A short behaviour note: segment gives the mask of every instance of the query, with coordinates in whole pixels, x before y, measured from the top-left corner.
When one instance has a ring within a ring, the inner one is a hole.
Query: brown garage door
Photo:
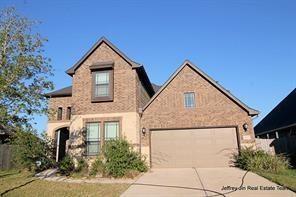
[[[179,167],[225,167],[230,166],[232,154],[238,152],[237,137],[235,128],[211,128],[207,129],[195,129],[173,130],[153,130],[151,134],[151,157],[152,167],[158,168],[165,167],[172,167],[170,168]]]

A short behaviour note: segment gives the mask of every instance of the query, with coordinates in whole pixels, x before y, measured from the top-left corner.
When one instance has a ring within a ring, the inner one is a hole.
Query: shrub
[[[140,172],[136,170],[127,170],[124,176],[126,178],[134,178],[139,175]]]
[[[12,144],[14,144],[13,153],[13,160],[16,166],[22,168],[26,168],[32,171],[40,172],[41,171],[52,167],[55,163],[53,159],[53,148],[54,146],[52,141],[43,134],[40,138],[35,131],[28,131],[19,131],[15,132],[12,140]]]
[[[70,171],[70,176],[74,178],[80,178],[84,177],[88,175],[88,165],[84,158],[80,157],[81,158],[76,158],[77,164],[76,166],[75,164],[75,168],[73,172],[71,173]]]
[[[239,154],[234,156],[234,165],[238,167],[245,170],[256,171],[278,172],[286,169],[289,168],[289,163],[287,159],[282,155],[271,155],[267,153],[262,150],[254,150],[251,148],[245,148],[247,149],[242,149]]]
[[[90,170],[90,176],[96,176],[98,173],[102,175],[102,176],[105,175],[105,166],[102,159],[102,156],[98,156],[94,162],[92,164]]]
[[[63,159],[59,164],[59,170],[62,175],[67,175],[67,176],[71,174],[74,170],[75,168],[74,163],[72,159],[69,155],[66,155]]]
[[[86,172],[88,168],[88,166],[86,162],[83,158],[78,158],[77,161],[77,167],[75,168],[75,172]]]
[[[105,165],[107,174],[114,177],[120,177],[124,176],[129,172],[133,170],[140,172],[144,172],[148,169],[145,163],[145,162],[138,153],[133,150],[131,145],[125,140],[121,139],[117,140],[112,140],[108,141],[105,145],[105,150],[104,154],[106,161]]]

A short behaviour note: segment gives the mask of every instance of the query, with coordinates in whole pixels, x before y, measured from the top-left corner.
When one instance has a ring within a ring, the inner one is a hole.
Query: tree
[[[13,162],[16,168],[26,168],[32,171],[41,171],[49,168],[53,166],[55,162],[53,161],[54,155],[54,141],[46,136],[44,132],[40,138],[34,130],[30,130],[26,131],[15,131],[12,142],[13,146]],[[37,165],[38,161],[40,163]]]
[[[50,64],[50,59],[44,55],[44,44],[47,40],[34,31],[33,27],[35,27],[38,23],[27,18],[17,14],[15,8],[6,8],[0,12],[0,124],[7,129],[13,130],[17,128],[30,127],[29,121],[32,119],[32,115],[46,113],[47,109],[47,103],[43,92],[53,90],[53,85],[49,78],[52,74],[52,68]]]

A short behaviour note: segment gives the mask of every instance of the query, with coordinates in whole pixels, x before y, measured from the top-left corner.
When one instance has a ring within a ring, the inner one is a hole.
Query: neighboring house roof
[[[278,129],[281,129],[296,125],[296,87],[292,92],[277,105],[269,114],[256,125],[254,129],[256,134],[267,133],[270,131],[274,131]]]
[[[166,82],[156,93],[150,100],[143,109],[143,112],[157,97],[170,83],[179,73],[185,66],[188,66],[194,70],[198,73],[215,87],[219,90],[225,95],[237,104],[246,111],[247,111],[250,116],[254,116],[259,114],[259,111],[253,109],[249,107],[237,98],[230,93],[229,91],[224,88],[209,76],[201,70],[188,60],[186,60],[172,75]]]
[[[81,59],[65,72],[71,76],[72,76],[79,67],[94,51],[103,43],[107,44],[111,49],[112,49],[120,56],[125,60],[134,68],[136,68],[142,66],[138,63],[130,59],[114,45],[108,40],[104,37],[101,37]]]
[[[48,93],[44,95],[48,98],[53,97],[61,97],[68,96],[72,96],[72,86],[69,86],[64,88]]]
[[[152,82],[152,86],[155,92],[157,92],[161,87],[162,86],[157,85],[153,83]]]

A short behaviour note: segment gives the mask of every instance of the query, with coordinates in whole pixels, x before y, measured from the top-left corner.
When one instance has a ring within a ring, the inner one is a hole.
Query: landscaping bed
[[[58,164],[59,170],[59,174],[69,177],[76,178],[90,178],[94,177],[107,178],[125,178],[132,179],[138,176],[142,173],[147,171],[148,167],[144,159],[138,152],[133,150],[133,146],[125,139],[117,139],[115,140],[109,140],[104,146],[100,154],[96,156],[94,160],[90,162],[84,157],[78,157],[67,155]]]

